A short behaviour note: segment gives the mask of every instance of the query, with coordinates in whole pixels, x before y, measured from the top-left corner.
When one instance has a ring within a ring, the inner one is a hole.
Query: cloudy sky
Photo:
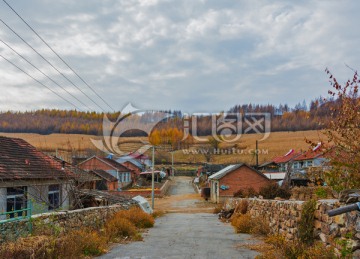
[[[324,70],[327,66],[342,83],[354,73],[345,64],[355,69],[360,69],[360,50],[359,17],[360,2],[348,0],[287,1],[263,0],[230,0],[84,0],[6,0],[53,48],[112,108],[119,110],[129,102],[140,109],[180,109],[186,112],[213,112],[227,109],[237,104],[251,103],[274,104],[287,103],[292,106],[304,100],[309,101],[321,95],[326,95],[329,84]],[[2,0],[0,4],[0,49],[1,55],[15,64],[82,110],[111,110],[108,106],[101,100],[66,67],[26,26]],[[32,110],[40,108],[73,109],[71,105],[42,86],[0,57],[0,110]],[[97,104],[93,102],[59,74],[5,26],[4,21]],[[8,44],[66,90],[66,92],[16,55],[3,42]]]

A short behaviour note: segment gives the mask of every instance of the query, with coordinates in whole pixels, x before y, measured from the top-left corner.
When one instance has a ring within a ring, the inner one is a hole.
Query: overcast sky
[[[180,109],[185,112],[214,112],[228,109],[236,104],[252,103],[273,104],[287,103],[292,106],[304,100],[309,101],[321,95],[326,96],[329,85],[324,69],[328,67],[342,83],[354,73],[344,65],[360,69],[359,1],[343,0],[291,1],[187,0],[122,0],[118,1],[108,0],[6,0],[10,5],[24,18],[83,79],[116,110],[120,110],[129,102],[140,109]],[[0,110],[32,110],[42,108],[73,109],[72,106],[27,76],[0,57]],[[0,39],[7,43],[85,104],[80,103],[17,56],[0,41],[0,53],[46,85],[83,110],[101,110],[62,77],[0,22]],[[0,18],[12,28],[105,110],[111,110],[61,63],[56,57],[1,0],[0,5]]]

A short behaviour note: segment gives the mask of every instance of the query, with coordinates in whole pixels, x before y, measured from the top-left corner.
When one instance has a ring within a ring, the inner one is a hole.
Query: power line
[[[114,111],[116,110],[110,106],[92,87],[70,66],[63,58],[61,58],[59,54],[42,38],[21,16],[15,11],[13,7],[8,4],[7,1],[3,0],[3,1],[19,18],[32,30],[35,35],[37,35],[40,40],[57,56],[73,73],[94,93],[111,109]]]
[[[23,59],[29,64],[33,67],[43,75],[49,79],[50,80],[57,85],[67,93],[70,95],[83,105],[90,110],[91,110],[90,108],[75,96],[68,91],[54,80],[47,75],[22,55],[19,53],[8,44],[2,40],[0,38],[0,41],[4,44],[10,49]]]
[[[40,84],[45,87],[59,97],[68,103],[73,106],[78,110],[82,110],[79,108],[74,104],[60,95],[44,84],[26,72],[18,66],[12,62],[11,61],[0,54],[0,58],[1,57],[18,69],[31,78]]]
[[[67,77],[60,71],[49,61],[35,49],[24,39],[16,32],[6,23],[0,18],[0,21],[10,30],[19,38],[29,47],[36,53],[47,63],[61,75],[70,83],[75,87],[82,93],[99,108],[104,112],[105,112],[103,108],[100,106],[90,97],[77,86]]]

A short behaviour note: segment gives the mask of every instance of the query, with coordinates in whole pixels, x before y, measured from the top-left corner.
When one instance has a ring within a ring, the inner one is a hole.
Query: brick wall
[[[263,186],[269,183],[269,180],[264,177],[260,175],[250,168],[246,166],[241,166],[241,167],[229,173],[225,176],[219,180],[219,186],[224,185],[229,186],[229,190],[219,190],[220,196],[233,196],[234,193],[240,189],[252,187],[257,191]]]
[[[113,170],[115,169],[111,166],[106,164],[107,163],[102,162],[99,160],[95,158],[92,158],[80,164],[79,167],[84,170],[89,170],[98,169],[106,171],[109,170]]]

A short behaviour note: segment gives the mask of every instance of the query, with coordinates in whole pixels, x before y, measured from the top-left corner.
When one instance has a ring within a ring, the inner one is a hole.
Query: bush
[[[106,234],[110,241],[113,241],[120,237],[128,237],[132,238],[137,236],[137,230],[134,224],[127,219],[122,217],[118,215],[115,216],[115,217],[107,221],[105,225],[105,230]]]
[[[69,232],[58,240],[56,247],[56,257],[61,258],[75,258],[80,256],[78,255],[91,256],[97,256],[102,254],[106,252],[107,246],[107,238],[101,235],[96,231],[87,228],[83,228],[79,230],[74,230]]]
[[[253,220],[252,226],[250,232],[252,234],[256,235],[267,236],[270,232],[270,225],[268,220],[263,216],[256,216],[258,217],[254,217]]]
[[[282,258],[311,259],[325,258],[328,259],[337,258],[334,251],[334,247],[326,247],[323,243],[319,242],[315,243],[313,246],[309,246],[299,241],[287,241],[284,236],[278,235],[271,235],[266,238],[265,241],[266,244],[271,245],[266,252],[261,255],[256,257],[258,259]]]
[[[237,213],[246,214],[248,210],[248,201],[246,200],[241,200],[239,204],[237,206],[236,211]]]
[[[234,197],[245,198],[252,198],[258,195],[258,194],[253,187],[251,187],[244,189],[240,189],[233,194]]]
[[[250,233],[253,226],[253,222],[251,216],[248,214],[241,214],[232,218],[231,224],[235,229],[237,234],[238,233]]]
[[[269,183],[269,184],[264,186],[260,188],[259,193],[265,199],[273,199],[277,197],[284,198],[282,199],[286,199],[290,198],[291,194],[287,189],[281,187],[276,183]]]
[[[129,210],[120,211],[114,215],[114,218],[123,218],[127,219],[135,225],[136,227],[141,228],[150,228],[154,226],[155,222],[154,217],[149,214],[148,214],[142,210],[143,209],[136,207],[134,207]]]
[[[301,214],[301,218],[298,224],[298,233],[300,241],[308,245],[311,245],[314,241],[314,213],[316,209],[316,201],[314,200],[309,200],[303,204]]]
[[[8,242],[1,245],[0,250],[0,258],[13,258],[20,259],[37,258],[42,259],[49,258],[53,258],[54,244],[52,241],[54,239],[46,236],[34,236],[32,237],[20,238],[14,242]]]

